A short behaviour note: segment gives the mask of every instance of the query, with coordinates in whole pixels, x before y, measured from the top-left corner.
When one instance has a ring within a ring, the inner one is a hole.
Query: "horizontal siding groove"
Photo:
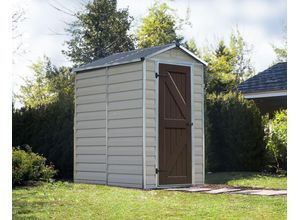
[[[82,95],[78,95],[77,93],[76,98],[81,97],[91,96],[91,94]],[[100,95],[105,93],[102,92],[98,92],[100,93],[93,93],[93,95]]]
[[[76,182],[83,183],[87,183],[98,184],[96,183],[101,184],[106,184],[106,181],[105,180],[101,180],[87,179],[74,178]]]
[[[140,73],[142,76],[142,71],[141,73],[142,69],[141,67],[140,69],[134,70],[136,69],[132,70],[127,70],[123,72],[122,71],[118,73],[118,72],[113,73],[113,75],[108,76],[110,77],[117,75],[120,75],[132,73]]]
[[[83,78],[76,78],[77,83],[79,81],[81,81],[87,79],[102,78],[106,77],[103,75],[93,75],[91,76],[87,76]]]
[[[131,109],[129,110],[134,109],[139,109],[139,110],[142,108],[133,107],[129,107],[123,106],[125,107],[114,108],[116,109],[112,108],[114,109],[109,109],[108,107],[108,109],[109,112],[114,111],[127,110]]]
[[[131,80],[125,81],[125,80],[121,82],[117,82],[113,83],[111,81],[108,85],[110,86],[111,85],[121,84],[125,83],[134,82],[140,81],[140,82],[143,80],[139,79],[133,79],[135,80]]]
[[[77,162],[76,165],[80,165],[91,164],[98,164],[96,165],[101,164],[106,165],[106,163],[97,163],[83,162]]]
[[[107,173],[105,171],[101,171],[87,170],[89,171],[85,170],[78,170],[77,168],[76,172],[80,172],[93,173]]]
[[[122,118],[109,118],[108,121],[122,120],[132,119],[136,119],[141,118],[142,120],[142,117],[140,116],[136,116],[138,117],[134,117]],[[132,128],[134,127],[129,127]],[[123,126],[122,128],[124,128]]]
[[[87,147],[105,147],[105,145],[90,145]],[[83,145],[77,145],[77,147],[83,147],[83,148],[87,146]]]
[[[112,94],[125,92],[134,91],[138,91],[141,89],[137,89],[133,88],[135,89],[130,89],[119,91],[110,91],[109,94]]]
[[[79,137],[78,136],[75,138],[80,139],[85,139],[98,138],[105,138],[105,136],[101,135],[103,136],[91,136],[93,137],[89,136],[85,136]],[[80,146],[79,144],[78,146]]]
[[[111,112],[117,111],[128,110],[126,109],[108,109],[110,113]],[[134,108],[130,108],[130,110],[141,110],[141,108],[137,107],[132,107]]]
[[[108,139],[123,139],[127,137],[117,136],[116,137],[114,136],[110,137],[109,135]],[[132,136],[127,136],[128,138],[132,138],[137,137],[141,138],[140,134],[139,136],[134,135]],[[141,145],[136,145],[139,146]]]
[[[110,104],[111,103],[120,102],[127,101],[138,100],[142,100],[142,98],[129,98],[125,99],[117,100],[110,101],[109,99],[108,103]],[[139,108],[138,108],[136,109],[141,109]]]
[[[89,85],[80,85],[76,84],[78,85],[76,87],[79,89],[92,87],[90,86],[105,86],[105,82],[103,83],[96,83]],[[78,81],[77,82],[78,84]]]
[[[101,112],[105,112],[105,110],[91,110],[93,111],[88,111],[89,114],[90,113],[94,112],[97,113]],[[76,115],[84,113],[86,113],[88,112],[82,111],[84,112],[76,112]],[[81,104],[79,105],[83,105],[85,104]]]
[[[92,102],[81,104],[76,104],[77,106],[89,104],[98,104],[107,103],[104,101],[97,101],[99,102],[92,101]],[[100,111],[101,111],[101,110],[100,109]]]
[[[76,130],[76,131],[81,130],[90,130],[99,129],[103,129],[106,127],[92,128],[81,128],[77,127]]]
[[[77,119],[76,122],[85,122],[98,120],[102,120],[102,118],[98,119],[94,118],[95,119]],[[81,130],[81,129],[80,128],[80,130]]]

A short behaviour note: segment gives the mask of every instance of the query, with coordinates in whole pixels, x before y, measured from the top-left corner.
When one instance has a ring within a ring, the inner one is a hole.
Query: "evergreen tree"
[[[90,62],[96,59],[110,55],[114,53],[126,51],[134,49],[133,37],[128,34],[132,21],[132,17],[129,16],[128,9],[117,9],[117,0],[93,0],[86,5],[84,11],[79,12],[76,14],[77,20],[70,24],[66,31],[71,35],[71,39],[66,42],[68,49],[63,51],[64,54],[68,56],[75,65],[79,65]]]

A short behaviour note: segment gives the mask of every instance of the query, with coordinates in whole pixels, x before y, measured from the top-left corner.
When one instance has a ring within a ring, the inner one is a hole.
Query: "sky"
[[[185,18],[187,9],[190,8],[190,18],[191,26],[185,26],[181,34],[188,40],[193,38],[196,42],[198,47],[203,47],[207,45],[215,45],[218,40],[223,39],[228,43],[230,34],[237,27],[248,44],[253,48],[252,53],[252,61],[257,73],[269,67],[275,58],[275,54],[272,48],[272,44],[278,45],[282,45],[286,30],[287,15],[286,0],[174,0],[167,3],[176,10],[179,17]],[[23,53],[13,55],[13,92],[17,93],[23,82],[23,78],[32,76],[32,72],[29,66],[45,55],[49,57],[55,65],[71,65],[67,58],[61,52],[65,47],[64,42],[70,38],[65,31],[68,23],[72,22],[74,18],[66,13],[56,10],[53,6],[61,8],[66,12],[75,12],[83,8],[83,4],[89,0],[14,0],[13,9],[23,8],[25,11],[25,19],[19,26],[18,31],[23,36],[16,41],[12,41],[15,46],[21,40]],[[118,0],[118,8],[129,8],[130,15],[134,17],[133,29],[137,27],[140,23],[140,19],[147,13],[147,9],[155,2],[150,0]]]

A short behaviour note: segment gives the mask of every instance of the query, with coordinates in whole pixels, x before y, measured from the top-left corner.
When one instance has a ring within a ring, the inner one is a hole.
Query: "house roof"
[[[148,48],[138,49],[126,52],[116,53],[106,57],[98,59],[92,62],[73,69],[74,72],[78,72],[86,70],[101,68],[116,65],[123,64],[140,61],[158,54],[173,48],[177,47],[179,48],[197,60],[205,65],[207,65],[207,63],[199,58],[194,54],[185,48],[175,43],[171,43],[164,45],[156,46]]]
[[[274,65],[243,82],[238,86],[238,90],[245,94],[250,93],[265,92],[274,91],[287,90],[287,62],[282,62]]]

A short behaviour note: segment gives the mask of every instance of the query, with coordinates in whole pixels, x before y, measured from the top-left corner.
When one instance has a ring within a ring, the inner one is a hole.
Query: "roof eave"
[[[142,56],[141,58],[132,60],[130,61],[121,62],[117,62],[109,64],[99,65],[99,66],[83,67],[74,68],[73,67],[72,72],[76,73],[84,71],[98,69],[114,66],[124,64],[132,63],[141,61],[145,60],[144,59]]]

